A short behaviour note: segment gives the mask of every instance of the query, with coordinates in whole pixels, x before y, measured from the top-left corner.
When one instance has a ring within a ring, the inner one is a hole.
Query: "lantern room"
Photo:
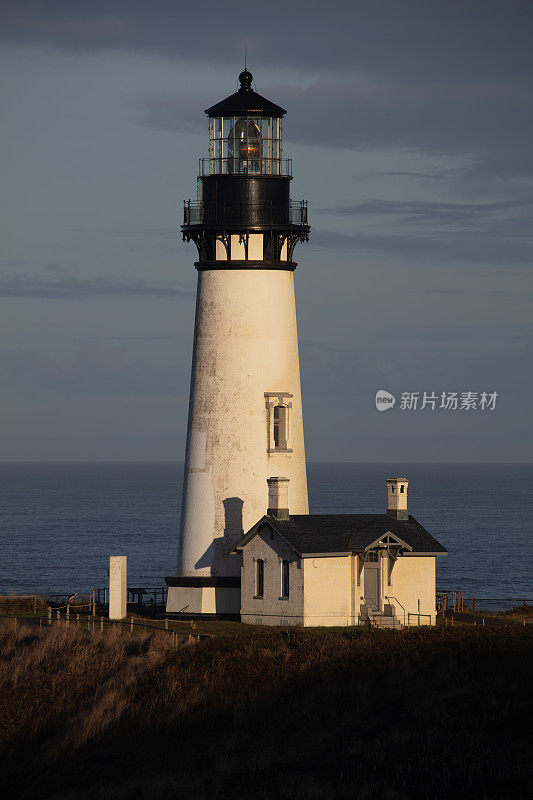
[[[284,109],[261,96],[252,89],[253,76],[247,69],[239,75],[240,88],[237,92],[206,110],[209,120],[210,149],[208,159],[202,159],[201,174],[221,174],[286,175],[290,174],[290,161],[282,159],[282,117],[286,113]]]

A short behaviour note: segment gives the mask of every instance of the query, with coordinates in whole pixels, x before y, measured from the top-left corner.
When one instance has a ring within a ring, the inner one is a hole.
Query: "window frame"
[[[280,599],[284,599],[288,600],[290,597],[290,561],[282,558],[281,563],[281,590]]]
[[[282,453],[292,453],[291,442],[291,427],[292,401],[293,395],[288,392],[264,392],[267,416],[266,417],[267,425],[266,435],[267,441],[267,451],[269,454]],[[279,407],[284,409],[284,432],[283,440],[278,440],[278,444],[276,444],[275,427],[275,415],[274,408]]]
[[[254,567],[254,599],[263,599],[264,595],[264,559],[256,559]]]

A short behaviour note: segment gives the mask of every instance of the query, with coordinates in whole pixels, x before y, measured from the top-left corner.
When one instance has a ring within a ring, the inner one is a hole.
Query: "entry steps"
[[[380,612],[369,613],[369,622],[371,627],[391,629],[402,629],[402,625],[396,616],[388,615]]]
[[[383,611],[372,608],[366,603],[361,606],[361,616],[363,624],[367,624],[369,627],[373,627],[387,629],[400,629],[403,627],[400,621],[396,616],[394,606],[385,604]]]

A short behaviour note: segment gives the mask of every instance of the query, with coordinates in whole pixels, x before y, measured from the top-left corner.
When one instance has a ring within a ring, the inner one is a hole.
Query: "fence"
[[[407,626],[410,627],[413,625],[420,626],[421,624],[426,625],[431,625],[431,615],[422,613],[418,612],[407,612]],[[421,622],[421,618],[427,619],[427,622]]]
[[[533,603],[533,599],[521,597],[507,598],[494,598],[480,597],[472,595],[465,595],[464,590],[458,589],[438,589],[436,593],[436,606],[438,612],[445,612],[449,610],[456,612],[472,611],[474,613],[478,612],[482,610],[492,612],[507,610],[521,606],[527,606]]]
[[[148,606],[153,608],[166,606],[167,592],[167,587],[127,587],[127,593],[128,603],[132,603],[138,606]],[[109,590],[106,586],[105,588],[98,588],[94,589],[92,594],[97,605],[107,605],[109,601]]]
[[[58,607],[64,607],[68,604],[72,608],[80,609],[85,608],[91,609],[94,614],[94,597],[90,594],[85,595],[62,593],[64,594],[51,594],[45,595],[35,594],[17,595],[19,594],[0,595],[0,611],[15,611],[32,613],[36,615],[39,609],[43,610],[49,606]]]
[[[80,614],[79,612],[73,613],[68,605],[62,608],[54,608],[48,607],[46,616],[21,617],[7,614],[2,617],[38,625],[40,628],[60,624],[75,627],[93,634],[98,631],[103,632],[112,627],[121,629],[131,633],[160,633],[164,635],[168,635],[173,646],[177,647],[178,643],[187,644],[198,642],[203,639],[210,638],[211,634],[193,632],[188,630],[176,629],[176,625],[181,625],[193,629],[195,625],[194,621],[171,623],[166,618],[160,626],[151,621],[138,619],[131,616],[123,620],[110,620],[101,616]]]

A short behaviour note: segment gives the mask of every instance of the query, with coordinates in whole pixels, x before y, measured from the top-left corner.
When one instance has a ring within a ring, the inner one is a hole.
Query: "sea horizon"
[[[175,574],[184,461],[6,461],[0,462],[0,533],[3,550],[0,592],[71,593],[106,587],[109,555],[128,555],[128,586],[164,587],[166,575]],[[409,479],[408,510],[448,551],[449,555],[437,558],[437,587],[464,590],[468,596],[491,598],[533,597],[528,566],[532,556],[533,465],[529,463],[489,462],[390,462],[311,461],[307,463],[310,514],[384,513],[386,509],[386,477],[402,472]]]

